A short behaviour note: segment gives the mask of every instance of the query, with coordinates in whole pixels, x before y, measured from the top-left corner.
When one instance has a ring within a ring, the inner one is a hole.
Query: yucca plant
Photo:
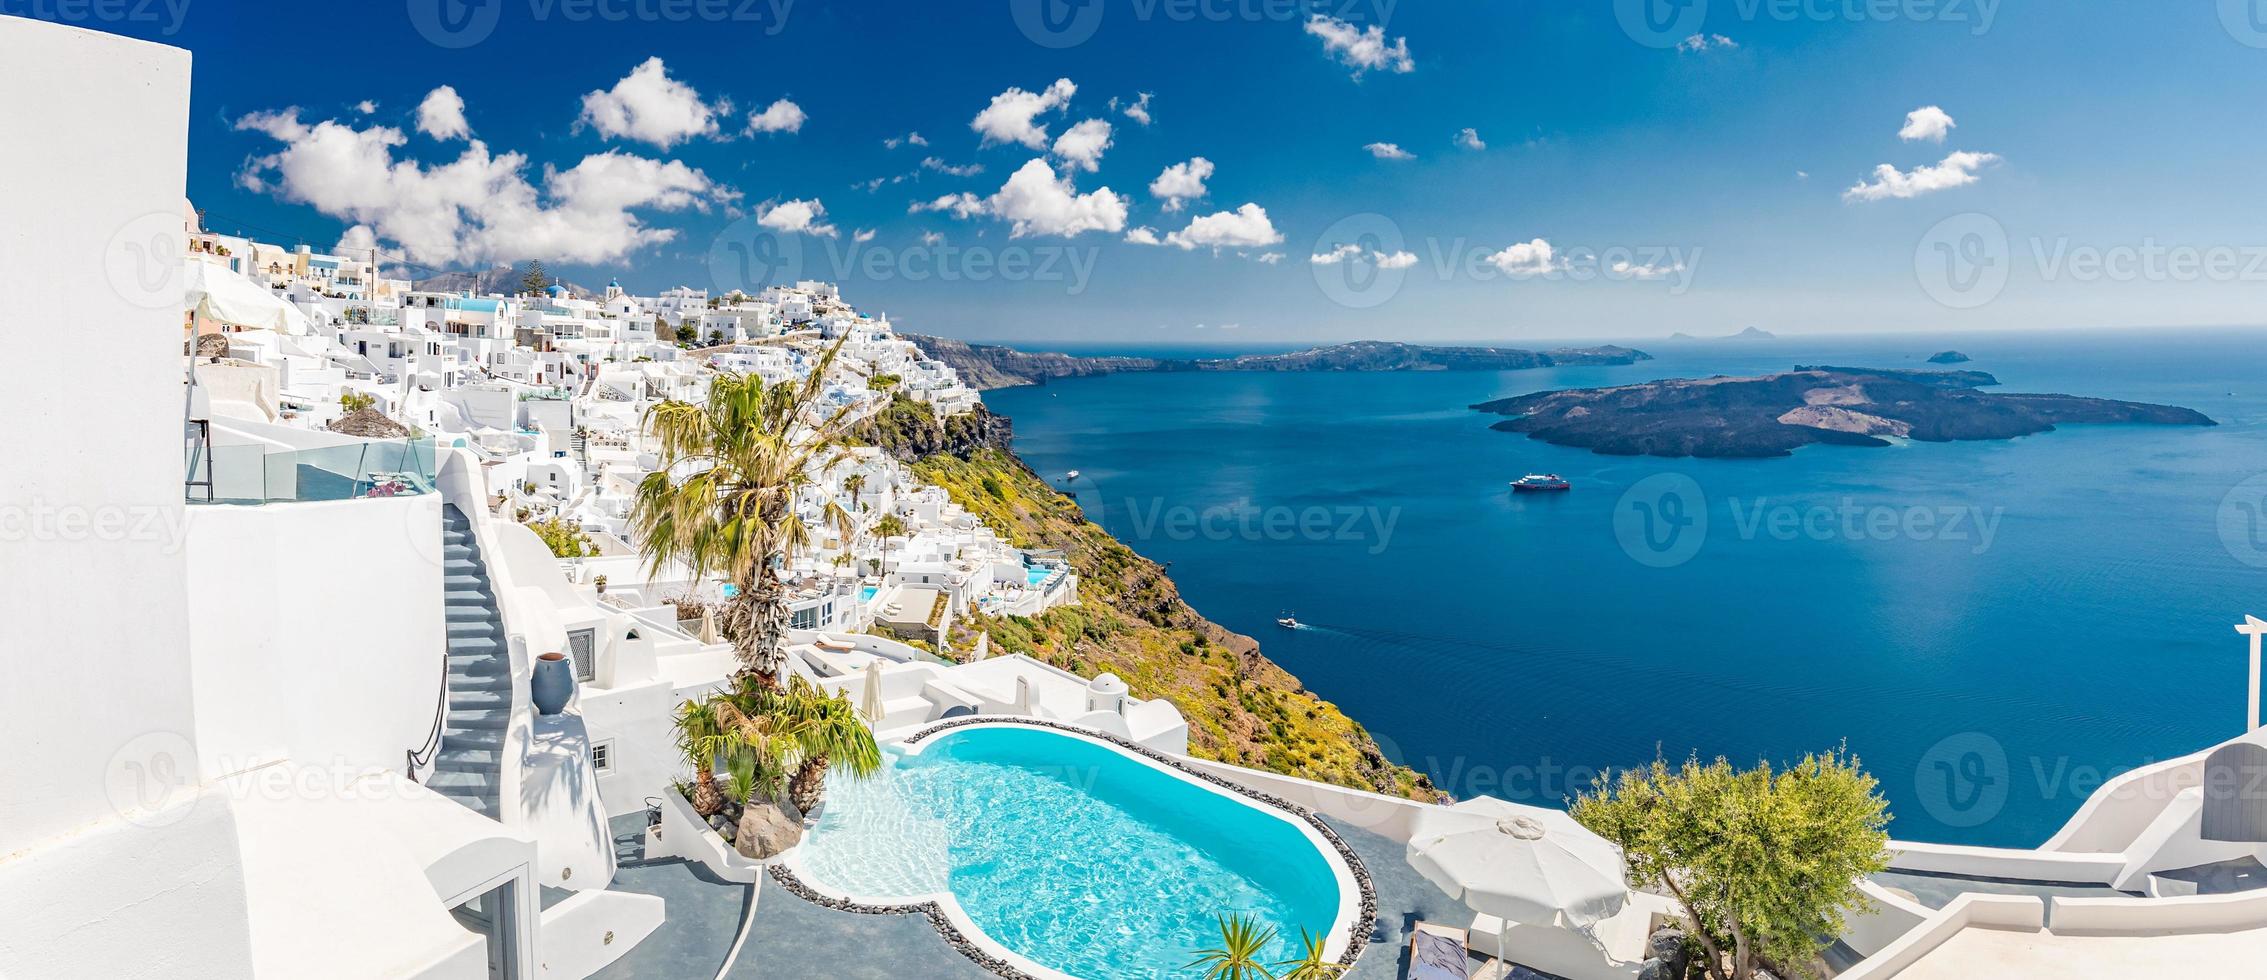
[[[868,778],[881,769],[884,757],[870,729],[844,692],[828,693],[798,675],[778,697],[775,710],[791,719],[800,759],[790,787],[791,798],[799,810],[809,813],[823,800],[825,778],[831,765],[838,763],[855,778]]]
[[[696,813],[705,818],[721,811],[724,801],[715,777],[717,738],[722,732],[713,701],[707,699],[687,700],[679,707],[676,720],[676,745],[694,771],[695,783],[690,799]]]
[[[638,485],[629,521],[652,571],[679,560],[697,575],[721,574],[737,588],[725,611],[725,627],[744,671],[774,685],[784,660],[789,614],[778,568],[811,544],[811,533],[794,506],[797,491],[809,483],[812,471],[829,469],[847,456],[850,405],[821,415],[824,380],[843,343],[839,340],[820,357],[806,378],[768,385],[755,375],[723,375],[712,380],[705,404],[668,400],[649,408],[642,423],[658,444],[659,466]],[[848,538],[853,526],[849,513],[829,500],[823,518]]]
[[[1347,970],[1346,966],[1328,959],[1325,954],[1325,937],[1314,935],[1302,926],[1299,946],[1303,951],[1302,957],[1277,963],[1277,969],[1285,971],[1278,975],[1278,980],[1338,980]]]
[[[1183,968],[1204,971],[1201,975],[1205,980],[1277,980],[1261,961],[1277,932],[1272,927],[1264,928],[1251,915],[1219,916],[1220,946],[1197,950],[1197,957]]]

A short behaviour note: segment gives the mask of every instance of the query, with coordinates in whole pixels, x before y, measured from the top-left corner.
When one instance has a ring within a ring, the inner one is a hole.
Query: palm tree
[[[1220,946],[1197,950],[1198,956],[1183,969],[1203,969],[1203,980],[1275,980],[1273,974],[1261,963],[1260,958],[1276,936],[1272,926],[1263,930],[1257,920],[1247,915],[1219,916]]]
[[[679,707],[676,722],[676,744],[695,770],[696,788],[691,801],[696,812],[704,818],[722,810],[724,799],[715,779],[715,737],[722,733],[713,702],[705,699],[687,700]]]
[[[1299,958],[1278,963],[1276,967],[1287,971],[1279,975],[1279,980],[1338,980],[1347,970],[1346,966],[1328,959],[1325,955],[1325,937],[1313,935],[1302,926],[1301,930],[1301,946],[1304,954]]]
[[[773,801],[783,797],[787,773],[799,743],[794,721],[764,709],[767,698],[760,693],[770,691],[757,680],[743,678],[748,687],[739,695],[716,695],[709,700],[718,722],[718,731],[707,739],[712,755],[723,757],[733,771],[735,787],[745,805],[761,797]]]
[[[889,550],[889,538],[906,534],[908,527],[895,513],[886,514],[875,523],[872,531],[883,540],[883,568],[878,568],[877,572],[883,571],[886,567]]]
[[[831,764],[838,761],[855,778],[868,778],[880,770],[884,759],[872,732],[854,708],[846,692],[826,693],[800,676],[794,676],[788,688],[777,697],[774,711],[790,720],[801,757],[789,788],[791,800],[801,812],[811,812],[823,798],[825,778]]]
[[[725,625],[743,669],[774,685],[784,661],[784,641],[789,617],[778,569],[811,544],[810,530],[795,507],[798,491],[809,483],[813,470],[824,471],[846,458],[849,405],[821,417],[819,403],[824,379],[843,342],[839,341],[822,356],[806,378],[769,385],[753,375],[726,375],[713,379],[705,405],[667,399],[646,411],[643,427],[658,441],[659,467],[639,483],[630,520],[650,569],[656,573],[673,560],[684,563],[695,575],[720,574],[737,588],[725,609]],[[848,512],[829,500],[823,507],[823,519],[848,537],[854,525]]]
[[[854,473],[844,478],[842,487],[853,494],[853,510],[858,508],[862,490],[866,481],[863,473]]]

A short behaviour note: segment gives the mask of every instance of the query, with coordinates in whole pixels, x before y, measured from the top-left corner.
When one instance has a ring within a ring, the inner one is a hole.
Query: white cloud
[[[1914,110],[1907,115],[1905,123],[1898,134],[1904,141],[1928,141],[1942,144],[1956,124],[1952,117],[1938,106],[1931,105]]]
[[[963,165],[950,165],[938,157],[925,157],[921,162],[921,167],[950,176],[965,177],[977,175],[984,171],[984,166],[980,163],[971,163]]]
[[[1277,244],[1283,241],[1283,236],[1275,229],[1264,208],[1247,202],[1234,211],[1223,211],[1193,218],[1185,229],[1165,235],[1164,242],[1187,250],[1199,248],[1248,248]]]
[[[440,266],[514,262],[533,258],[572,263],[611,263],[640,248],[673,240],[678,231],[650,226],[637,212],[699,210],[734,201],[739,196],[683,162],[653,160],[617,151],[590,155],[568,170],[544,167],[539,182],[529,180],[527,157],[516,153],[493,155],[483,142],[471,140],[457,160],[430,166],[394,155],[408,138],[397,128],[378,126],[362,129],[338,121],[302,122],[296,109],[245,115],[235,128],[262,133],[283,145],[276,152],[247,159],[239,185],[308,205],[322,214],[364,227],[368,242],[392,242],[411,263]]]
[[[1149,125],[1154,121],[1149,109],[1154,94],[1149,92],[1141,92],[1136,99],[1132,100],[1123,106],[1122,111],[1125,116],[1144,126]],[[1114,97],[1108,106],[1114,111],[1121,111],[1120,100]]]
[[[583,96],[578,125],[588,125],[605,137],[634,139],[667,149],[690,138],[718,133],[717,109],[703,102],[696,89],[668,77],[662,59],[655,55],[636,67],[610,90],[590,92]]]
[[[859,229],[854,231],[852,238],[854,243],[865,243],[873,241],[877,235],[876,229]]]
[[[902,136],[890,137],[883,140],[884,148],[893,150],[905,145],[910,145],[920,147],[928,147],[929,141],[916,131]]]
[[[1548,274],[1560,268],[1560,264],[1551,245],[1543,239],[1538,238],[1528,242],[1514,244],[1485,258],[1486,262],[1506,274],[1517,277]]]
[[[985,201],[968,192],[958,192],[938,197],[929,201],[916,201],[909,206],[908,213],[936,212],[951,213],[954,217],[963,219],[988,213]]]
[[[761,226],[783,232],[808,234],[820,237],[834,237],[839,230],[835,226],[824,221],[825,208],[818,199],[804,200],[797,199],[785,201],[762,209],[757,221]]]
[[[1034,235],[1053,235],[1069,237],[1090,231],[1116,233],[1124,230],[1127,213],[1126,199],[1105,187],[1081,195],[1067,179],[1060,179],[1045,160],[1033,159],[1017,170],[999,190],[983,203],[990,214],[1011,222],[1011,237],[1018,238]]]
[[[333,249],[333,253],[356,257],[362,257],[374,252],[378,246],[376,234],[368,225],[356,224],[346,229]]]
[[[1919,167],[1907,172],[1901,172],[1891,164],[1881,164],[1875,168],[1872,181],[1861,181],[1843,194],[1846,201],[1875,201],[1887,199],[1909,199],[1925,194],[1975,183],[1979,178],[1977,171],[2001,160],[1997,154],[1960,151],[1951,154],[1937,164]]]
[[[942,244],[946,241],[946,237],[940,232],[924,232],[921,237],[921,241],[924,246],[934,247]]]
[[[1035,122],[1037,116],[1062,108],[1076,92],[1076,85],[1066,78],[1060,78],[1041,92],[1035,94],[1013,86],[992,99],[989,105],[972,120],[970,128],[983,136],[982,144],[987,146],[997,143],[1016,143],[1038,151],[1047,150],[1049,135],[1046,126]]]
[[[468,138],[471,134],[464,111],[465,103],[452,86],[443,85],[432,90],[421,102],[417,112],[417,127],[419,131],[434,138],[443,140]]]
[[[1101,157],[1112,144],[1112,128],[1110,123],[1101,119],[1088,119],[1070,127],[1053,145],[1053,154],[1063,160],[1071,168],[1094,172],[1098,170]]]
[[[355,104],[353,108],[358,114],[365,115],[369,115],[375,113],[378,108],[378,103],[373,100],[364,100]]]
[[[1740,46],[1733,39],[1721,34],[1694,34],[1679,42],[1676,46],[1677,50],[1685,52],[1702,52],[1712,49],[1736,49]]]
[[[1354,69],[1354,77],[1359,78],[1368,70],[1376,69],[1397,73],[1410,73],[1414,67],[1405,38],[1396,38],[1388,45],[1381,25],[1371,25],[1364,30],[1348,22],[1316,13],[1305,24],[1305,32],[1322,39],[1326,53],[1333,55],[1342,63]]]
[[[1419,258],[1414,253],[1403,251],[1388,253],[1367,249],[1355,244],[1340,244],[1328,252],[1311,254],[1310,263],[1316,265],[1336,265],[1352,262],[1365,262],[1382,269],[1407,269],[1417,264]]]
[[[1286,256],[1280,252],[1267,252],[1256,257],[1256,261],[1263,264],[1272,265],[1278,264],[1284,260]]]
[[[1487,149],[1487,145],[1481,138],[1475,128],[1463,128],[1455,137],[1453,141],[1456,146],[1465,149],[1478,151]]]
[[[1178,212],[1189,201],[1202,198],[1208,192],[1205,183],[1215,172],[1215,165],[1206,158],[1200,156],[1167,167],[1148,186],[1150,194],[1164,201],[1162,209],[1167,212]]]
[[[797,133],[807,120],[806,112],[797,104],[787,99],[779,99],[762,111],[750,113],[746,130],[747,134],[778,133],[782,132]]]
[[[1665,278],[1684,272],[1686,266],[1680,262],[1665,265],[1655,264],[1634,264],[1626,260],[1617,260],[1610,265],[1609,270],[1614,275],[1626,278],[1647,281]]]
[[[1125,236],[1124,241],[1135,244],[1148,245],[1161,245],[1162,241],[1154,229],[1144,226],[1138,226],[1128,231]]]
[[[1402,161],[1414,159],[1415,155],[1394,143],[1384,142],[1374,142],[1364,146],[1365,150],[1378,159]]]

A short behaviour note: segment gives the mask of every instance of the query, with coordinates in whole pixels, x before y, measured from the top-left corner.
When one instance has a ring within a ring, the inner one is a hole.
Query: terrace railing
[[[249,505],[394,497],[435,492],[439,456],[435,440],[411,438],[279,451],[266,444],[210,445],[196,447],[184,484],[196,484],[186,496],[190,503]]]

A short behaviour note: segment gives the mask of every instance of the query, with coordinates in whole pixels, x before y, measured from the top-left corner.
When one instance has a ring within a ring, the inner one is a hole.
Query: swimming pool
[[[870,780],[833,779],[820,821],[793,861],[797,872],[821,890],[875,903],[949,899],[975,928],[1004,950],[1047,969],[1092,980],[1183,976],[1196,948],[1217,944],[1217,914],[1250,914],[1279,934],[1268,961],[1293,958],[1301,927],[1330,938],[1333,957],[1343,950],[1360,904],[1351,873],[1330,846],[1298,818],[1244,800],[1097,740],[1054,730],[1012,725],[985,725],[950,730],[909,749],[891,746],[883,773]]]
[[[1056,569],[1046,566],[1027,566],[1027,584],[1033,587],[1039,586],[1055,574]]]
[[[866,602],[870,602],[879,591],[877,586],[863,586],[861,592],[861,601]]]

